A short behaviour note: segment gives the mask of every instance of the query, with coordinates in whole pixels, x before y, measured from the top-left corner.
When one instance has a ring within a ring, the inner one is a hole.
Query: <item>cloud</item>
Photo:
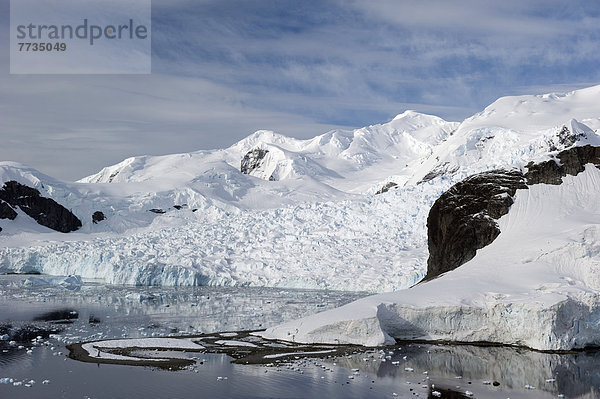
[[[334,127],[359,126],[386,121],[407,108],[438,115],[450,120],[460,120],[477,112],[500,96],[556,90],[565,91],[600,82],[598,39],[600,35],[600,7],[593,2],[548,0],[488,2],[469,0],[342,1],[336,0],[277,1],[187,0],[153,0],[153,74],[149,76],[98,75],[94,76],[8,76],[8,44],[6,35],[0,37],[0,134],[3,138],[0,158],[25,162],[45,172],[67,178],[77,178],[131,155],[168,153],[227,146],[258,129],[271,129],[299,137],[310,137]],[[8,0],[0,0],[0,28],[7,29]]]
[[[453,93],[443,91],[452,82],[459,82],[458,88],[468,81],[473,88],[471,96],[463,101],[466,107],[484,106],[491,97],[477,94],[523,84],[535,76],[535,84],[554,84],[564,80],[593,81],[600,77],[596,69],[579,70],[571,74],[581,63],[597,61],[598,55],[593,53],[599,28],[594,26],[594,10],[587,10],[576,2],[567,7],[556,1],[519,2],[439,1],[307,2],[298,10],[282,1],[279,8],[268,2],[249,2],[252,12],[243,7],[226,12],[232,5],[227,1],[221,1],[204,16],[191,12],[181,26],[190,31],[197,41],[176,48],[173,69],[188,62],[201,66],[199,73],[204,77],[247,92],[260,91],[295,93],[317,96],[357,97],[386,99],[391,102],[420,102],[435,92],[438,99]],[[164,62],[168,65],[172,60],[169,53],[165,53]],[[169,35],[163,47],[171,48]]]
[[[272,128],[294,136],[315,135],[330,129],[332,125],[316,123],[305,117],[273,111],[255,109],[244,104],[250,102],[239,93],[200,79],[157,75],[145,76],[129,76],[97,77],[83,76],[55,77],[51,81],[43,76],[35,76],[0,79],[4,91],[0,94],[1,114],[0,128],[4,140],[0,150],[0,159],[19,161],[38,168],[47,173],[69,179],[79,178],[96,171],[102,167],[133,155],[170,153],[227,146],[256,130]]]

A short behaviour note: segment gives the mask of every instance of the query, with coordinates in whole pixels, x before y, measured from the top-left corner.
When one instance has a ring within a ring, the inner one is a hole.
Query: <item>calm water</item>
[[[591,352],[568,355],[545,354],[519,349],[494,347],[419,345],[413,344],[379,350],[367,350],[336,358],[304,359],[300,356],[295,361],[263,365],[236,365],[229,356],[218,354],[186,354],[198,358],[194,366],[178,372],[142,367],[83,363],[66,358],[65,343],[108,338],[159,336],[207,332],[256,329],[343,304],[362,296],[356,293],[239,288],[193,288],[177,289],[103,286],[98,284],[86,284],[74,291],[54,286],[39,286],[35,280],[24,276],[1,276],[0,281],[0,323],[11,323],[14,329],[26,325],[64,327],[62,332],[50,338],[22,344],[23,349],[4,341],[0,355],[0,378],[11,378],[12,382],[0,384],[0,398],[364,398],[455,397],[501,398],[548,398],[557,396],[594,398],[600,396],[600,355]],[[71,317],[72,325],[32,320]]]

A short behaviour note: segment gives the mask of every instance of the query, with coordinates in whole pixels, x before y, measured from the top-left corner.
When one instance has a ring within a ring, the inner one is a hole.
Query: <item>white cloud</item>
[[[566,3],[553,0],[486,2],[472,0],[442,1],[423,0],[391,1],[309,1],[292,4],[283,2],[177,1],[157,0],[153,1],[153,76],[8,76],[7,37],[0,37],[0,147],[0,159],[22,161],[58,177],[77,178],[134,154],[161,154],[227,146],[258,129],[271,129],[299,137],[309,137],[338,126],[354,126],[382,122],[409,108],[455,120],[469,116],[500,96],[530,92],[565,91],[600,81],[597,49],[598,17],[578,1]],[[8,0],[0,0],[0,27],[7,27]]]

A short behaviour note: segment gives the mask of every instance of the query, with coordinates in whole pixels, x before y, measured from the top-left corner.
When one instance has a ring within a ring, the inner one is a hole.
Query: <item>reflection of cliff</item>
[[[107,299],[116,310],[147,315],[160,322],[175,325],[182,324],[183,328],[191,326],[199,331],[206,332],[237,330],[260,329],[270,325],[279,323],[338,306],[358,298],[363,295],[335,293],[331,295],[317,294],[313,291],[302,291],[255,288],[202,288],[195,289],[174,290],[156,289],[131,293],[125,297],[111,296]]]
[[[599,398],[600,386],[600,373],[598,373],[598,363],[600,359],[600,352],[589,352],[587,353],[580,353],[568,356],[569,361],[560,363],[555,366],[555,372],[558,389],[568,397],[574,397],[587,394],[592,398]]]
[[[338,365],[350,369],[357,368],[364,372],[374,374],[379,378],[387,377],[397,379],[419,376],[427,370],[432,382],[439,385],[444,380],[458,382],[455,377],[462,376],[461,385],[466,387],[467,381],[472,381],[474,386],[481,386],[483,381],[499,381],[499,389],[523,390],[526,385],[534,386],[538,390],[557,394],[561,393],[568,397],[598,397],[600,393],[600,375],[597,371],[597,365],[600,360],[600,353],[594,352],[561,355],[537,352],[519,348],[500,347],[456,346],[417,344],[403,345],[401,350],[395,350],[391,358],[385,362],[364,362],[365,354],[361,354],[351,357],[338,359]],[[404,370],[408,367],[414,369],[413,373]],[[379,358],[379,353],[375,352],[374,358]],[[545,382],[554,378],[556,382]]]

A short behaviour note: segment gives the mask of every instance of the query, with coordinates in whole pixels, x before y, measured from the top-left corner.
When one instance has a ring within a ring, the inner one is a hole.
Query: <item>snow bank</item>
[[[501,233],[493,243],[481,250],[471,261],[439,278],[402,291],[369,297],[336,309],[268,329],[262,337],[303,342],[348,343],[375,346],[393,343],[394,339],[416,339],[473,342],[483,341],[525,346],[542,350],[562,350],[600,344],[600,260],[600,190],[600,170],[588,164],[585,171],[577,176],[566,176],[560,186],[540,184],[517,192],[514,203],[507,215],[499,219]]]
[[[225,346],[248,347],[256,347],[258,346],[249,342],[232,340],[219,340],[214,342],[216,343],[214,344]]]
[[[152,358],[146,357],[142,358],[131,356],[117,354],[109,352],[112,349],[121,349],[125,348],[130,349],[138,348],[143,349],[151,349],[158,348],[163,349],[186,350],[193,350],[197,351],[205,348],[192,340],[184,338],[141,338],[139,339],[113,340],[92,342],[81,344],[82,348],[91,358],[100,359],[132,361],[161,362],[170,360],[165,358]]]

